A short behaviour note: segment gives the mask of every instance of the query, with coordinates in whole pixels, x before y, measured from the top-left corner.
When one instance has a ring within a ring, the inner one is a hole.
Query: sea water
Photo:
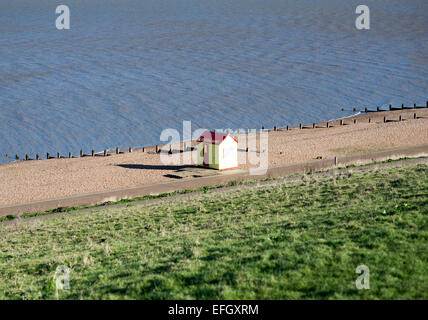
[[[161,131],[169,127],[181,130],[184,119],[192,122],[192,128],[225,129],[273,127],[318,122],[350,115],[353,109],[376,106],[425,104],[428,97],[428,0],[378,0],[374,1],[332,0],[63,0],[0,0],[0,162],[7,161],[5,155],[45,153],[78,153],[79,149],[99,151],[108,148],[158,144]],[[360,3],[370,7],[370,30],[357,30],[355,9]],[[70,30],[56,30],[56,7],[62,3],[70,8]]]

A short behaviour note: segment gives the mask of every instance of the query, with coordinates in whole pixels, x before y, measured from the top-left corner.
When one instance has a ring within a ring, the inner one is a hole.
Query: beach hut
[[[205,131],[199,138],[197,141],[198,165],[201,166],[222,170],[230,169],[238,167],[238,140],[231,136],[232,135],[217,132]]]

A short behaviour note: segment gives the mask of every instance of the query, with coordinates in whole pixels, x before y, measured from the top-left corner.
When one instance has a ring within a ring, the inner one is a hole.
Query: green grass
[[[428,165],[418,165],[410,167],[381,169],[319,179],[306,179],[301,182],[194,196],[191,200],[174,200],[160,203],[114,208],[10,225],[0,226],[0,299],[55,299],[55,269],[61,265],[70,266],[70,290],[58,291],[59,299],[97,298],[108,299],[302,299],[428,299],[428,218]],[[357,290],[355,286],[357,275],[355,270],[360,264],[370,267],[370,290]]]
[[[24,213],[19,217],[24,219],[34,217],[47,215],[56,213],[77,211],[79,210],[95,208],[112,205],[135,202],[140,201],[156,199],[175,196],[180,195],[192,193],[202,192],[206,193],[210,190],[230,186],[234,186],[238,183],[235,181],[233,181],[228,184],[224,185],[208,186],[204,186],[199,188],[193,189],[188,189],[176,191],[168,193],[164,193],[156,195],[147,195],[139,197],[122,199],[118,201],[110,201],[99,204],[78,206],[70,207],[59,207],[54,209],[48,210],[42,212],[28,213]],[[14,215],[9,215],[0,219],[0,222],[12,220],[18,218]]]
[[[10,215],[12,214],[5,216],[4,217],[0,217],[0,222],[10,221],[15,219],[17,217],[14,215]]]

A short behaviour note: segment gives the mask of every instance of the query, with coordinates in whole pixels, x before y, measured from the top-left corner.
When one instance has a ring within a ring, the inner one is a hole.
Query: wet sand
[[[164,175],[175,171],[179,167],[172,165],[164,165],[160,160],[160,155],[152,148],[146,148],[145,152],[136,149],[131,153],[113,154],[107,157],[100,156],[68,159],[55,159],[35,161],[22,161],[0,165],[0,206],[87,193],[119,189],[172,180]],[[338,121],[330,122],[329,128],[322,122],[313,130],[312,125],[307,125],[302,129],[291,127],[288,131],[284,128],[269,132],[268,161],[270,166],[303,162],[321,158],[323,159],[390,149],[400,147],[428,144],[428,108],[412,110],[401,110],[366,114],[345,119],[345,125],[341,126]],[[247,154],[240,144],[240,158],[245,159]],[[240,164],[241,169],[249,168],[247,164]],[[245,137],[241,134],[237,138],[242,142]],[[412,119],[415,111],[419,119]],[[383,120],[385,115],[389,121],[384,124]],[[398,122],[400,114],[404,121]],[[180,157],[189,153],[178,153]],[[177,144],[173,149],[180,149]],[[181,165],[190,164],[182,161]],[[371,123],[367,122],[370,116]],[[255,152],[250,148],[249,152]],[[352,122],[356,119],[357,123]]]

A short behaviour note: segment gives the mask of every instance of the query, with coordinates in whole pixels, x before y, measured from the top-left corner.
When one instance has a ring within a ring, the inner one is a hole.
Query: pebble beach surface
[[[35,161],[21,161],[0,165],[0,205],[9,205],[41,200],[131,187],[172,181],[166,174],[176,171],[179,166],[163,164],[158,153],[152,148],[146,148],[145,152],[137,149],[130,153],[112,154],[106,157],[101,156],[66,159],[55,159]],[[269,166],[304,162],[322,158],[323,159],[371,152],[409,146],[428,144],[428,109],[419,109],[415,110],[402,110],[365,114],[343,120],[346,125],[340,126],[339,120],[330,123],[330,127],[326,129],[326,123],[317,124],[315,129],[309,124],[300,129],[295,127],[288,129],[282,128],[277,131],[270,131],[268,138],[268,160]],[[240,159],[246,158],[245,148],[239,147]],[[246,141],[244,134],[239,134],[238,141]],[[241,162],[240,169],[248,168],[247,164]],[[384,117],[388,119],[387,123],[382,122]],[[260,150],[253,150],[248,151],[259,153]],[[414,119],[414,111],[419,118]],[[400,114],[403,121],[398,121]],[[192,164],[183,162],[179,165]],[[180,149],[178,145],[172,149]],[[367,121],[370,116],[371,122]]]

